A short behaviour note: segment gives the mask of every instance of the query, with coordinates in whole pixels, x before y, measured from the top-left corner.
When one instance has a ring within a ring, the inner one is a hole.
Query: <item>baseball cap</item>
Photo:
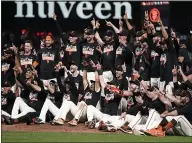
[[[96,81],[93,79],[89,81],[92,83],[94,83]]]
[[[72,37],[78,37],[77,34],[77,32],[75,31],[71,31],[70,33],[69,31],[69,36]]]
[[[114,35],[114,32],[112,30],[108,30],[103,34],[106,36],[110,36]]]
[[[95,34],[94,31],[95,30],[89,29],[88,28],[86,34],[89,35],[94,35]]]
[[[120,36],[128,36],[128,32],[126,30],[121,30],[123,31],[117,34]]]
[[[136,37],[140,37],[146,32],[143,30],[139,31],[137,31],[136,36]]]
[[[76,62],[74,61],[69,62],[70,65],[76,65],[77,66]]]
[[[109,85],[115,85],[115,81],[111,81],[106,83]]]
[[[115,70],[119,71],[123,71],[123,69],[121,65],[119,65],[115,67]]]
[[[58,83],[54,80],[50,80],[49,83],[50,84],[56,86],[57,84]]]
[[[191,95],[189,91],[185,90],[183,90],[180,95],[182,97],[191,97]]]
[[[138,80],[133,80],[135,81],[132,80],[128,82],[131,84],[134,84],[138,86],[140,86],[140,84]]]
[[[54,37],[50,34],[46,36],[45,39],[48,40],[54,40]]]
[[[154,38],[156,36],[161,37],[161,33],[160,32],[156,32],[153,36]]]

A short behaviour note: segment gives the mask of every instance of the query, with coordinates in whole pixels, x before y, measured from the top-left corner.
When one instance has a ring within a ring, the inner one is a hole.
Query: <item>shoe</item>
[[[55,122],[55,125],[63,125],[64,124],[64,120],[60,118],[56,120],[55,120],[54,124]]]
[[[88,123],[88,128],[91,129],[95,128],[96,123],[96,119],[94,119]]]
[[[44,124],[46,123],[41,120],[43,119],[41,119],[38,117],[37,116],[35,123],[36,124]]]
[[[51,121],[50,122],[51,125],[55,125],[55,121],[57,120],[54,119]]]
[[[152,128],[154,129],[147,130],[143,132],[147,135],[159,137],[164,137],[165,136],[165,132],[160,129]]]
[[[5,123],[8,125],[13,125],[13,120],[9,117],[5,115],[2,115],[2,119],[3,118]]]
[[[86,128],[87,126],[88,128],[89,123],[87,120],[85,123]]]
[[[136,135],[144,135],[146,134],[142,131],[137,130],[133,130],[133,134]]]
[[[125,125],[121,127],[120,126],[119,130],[125,133],[127,133],[132,134],[133,132],[133,130],[127,125]]]
[[[77,121],[74,119],[73,119],[67,123],[73,126],[77,126]]]

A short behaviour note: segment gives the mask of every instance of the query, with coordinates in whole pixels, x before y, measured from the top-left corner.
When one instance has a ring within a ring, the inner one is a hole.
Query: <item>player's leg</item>
[[[142,125],[144,126],[140,129],[136,129],[139,130],[146,130],[154,128],[157,128],[159,124],[160,124],[163,119],[164,118],[161,118],[159,113],[155,110],[154,109],[150,109],[149,111],[149,115],[145,124],[146,125]]]
[[[14,104],[12,111],[11,118],[13,119],[17,119],[25,115],[30,112],[36,112],[33,108],[29,107],[23,100],[21,97],[17,97]],[[18,113],[20,109],[21,113],[19,115]]]
[[[39,118],[43,124],[44,122],[45,124],[46,116],[48,109],[55,117],[56,113],[60,110],[55,106],[57,105],[54,105],[54,104],[51,100],[47,98],[45,101],[40,113]]]
[[[171,128],[173,127],[177,130],[180,135],[187,136],[192,136],[192,126],[188,120],[183,116],[169,116],[165,118],[167,119],[169,123],[164,127],[165,131],[167,131]],[[174,127],[173,118],[176,122],[176,124]]]
[[[0,115],[4,115],[8,117],[12,117],[11,116],[10,114],[3,110],[1,110],[2,112],[1,111],[2,114]]]

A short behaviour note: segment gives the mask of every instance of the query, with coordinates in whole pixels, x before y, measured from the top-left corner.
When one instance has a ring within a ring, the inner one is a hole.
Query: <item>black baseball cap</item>
[[[91,83],[95,83],[95,80],[91,79],[93,80],[90,80]]]
[[[89,29],[88,28],[86,34],[89,35],[94,35],[95,34],[94,31],[95,30]]]
[[[157,32],[152,36],[155,37],[156,36],[161,37],[163,35],[159,32]]]
[[[55,80],[51,80],[50,79],[49,84],[51,84],[55,86],[57,85],[57,82]]]
[[[123,69],[121,65],[119,65],[115,67],[115,70],[119,71],[123,71]]]
[[[147,33],[143,30],[139,31],[137,31],[136,36],[136,37],[140,37],[145,33]]]
[[[70,33],[69,31],[69,36],[72,37],[78,37],[77,32],[75,31],[71,31]]]
[[[121,30],[123,31],[117,34],[120,36],[128,36],[128,32],[126,30]]]
[[[140,86],[140,82],[137,80],[133,80],[129,81],[130,84],[134,84],[138,86]]]
[[[76,65],[77,66],[76,62],[74,61],[69,62],[70,65]]]
[[[106,83],[109,85],[115,85],[115,81],[111,81]]]
[[[107,30],[104,34],[104,36],[110,36],[114,35],[114,32],[111,30]]]

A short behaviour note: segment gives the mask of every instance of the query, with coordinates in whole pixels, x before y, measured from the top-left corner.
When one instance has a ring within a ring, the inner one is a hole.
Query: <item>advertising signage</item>
[[[91,1],[85,1],[81,2],[77,1],[67,1],[69,2],[63,1],[51,1],[53,2],[47,1],[32,1],[28,0],[30,1],[15,1],[16,7],[16,14],[13,16],[16,18],[34,18],[36,17],[44,19],[45,18],[51,18],[56,9],[61,11],[62,17],[62,18],[66,19],[71,18],[90,19],[90,18],[95,17],[99,19],[110,19],[108,18],[114,19],[118,19],[122,18],[122,13],[127,12],[128,14],[129,19],[132,19],[132,7],[130,3],[128,2],[117,2],[119,1],[113,2],[109,2],[103,1],[105,2],[99,1],[95,2]],[[36,13],[33,12],[37,11],[36,12]]]

